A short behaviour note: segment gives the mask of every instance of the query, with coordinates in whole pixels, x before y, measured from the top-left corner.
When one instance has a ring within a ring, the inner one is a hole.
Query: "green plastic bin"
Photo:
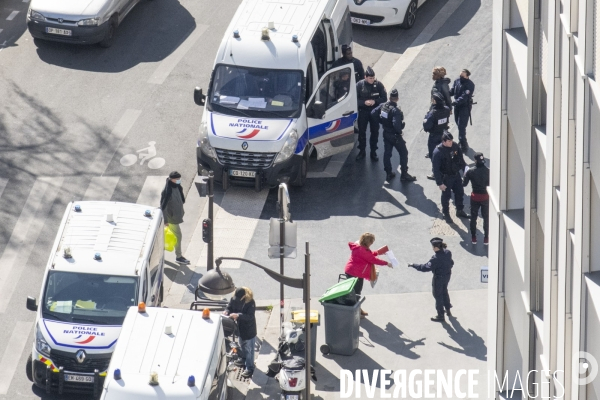
[[[350,279],[345,279],[329,288],[326,291],[318,301],[322,303],[331,300],[336,299],[336,298],[348,295],[354,288],[357,282],[358,278],[348,278]]]

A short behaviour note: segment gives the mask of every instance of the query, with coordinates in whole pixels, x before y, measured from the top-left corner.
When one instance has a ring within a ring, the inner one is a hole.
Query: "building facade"
[[[533,398],[600,399],[600,376],[597,364],[600,358],[600,0],[493,0],[493,22],[490,181],[489,315],[488,366],[498,379],[493,388],[495,398]],[[522,389],[511,394],[513,387]]]

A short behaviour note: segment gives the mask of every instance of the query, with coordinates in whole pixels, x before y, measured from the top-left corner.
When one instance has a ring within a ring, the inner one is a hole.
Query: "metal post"
[[[284,272],[285,232],[285,214],[283,198],[284,194],[284,188],[280,185],[278,190],[279,190],[278,198],[280,199],[279,206],[280,237],[280,274],[284,276]],[[283,326],[284,320],[284,287],[283,283],[280,283],[280,333],[282,333]]]
[[[304,290],[303,290],[305,306],[305,358],[306,362],[305,375],[305,380],[306,384],[305,389],[305,400],[310,400],[311,369],[312,362],[311,359],[311,347],[310,306],[310,262],[309,243],[306,241],[305,266],[305,270],[303,279],[304,281]]]
[[[208,174],[208,219],[210,220],[210,224],[209,228],[210,232],[210,240],[208,244],[207,255],[207,270],[212,270],[214,267],[213,242],[213,226],[214,222],[213,215],[214,184],[214,173],[211,169]]]

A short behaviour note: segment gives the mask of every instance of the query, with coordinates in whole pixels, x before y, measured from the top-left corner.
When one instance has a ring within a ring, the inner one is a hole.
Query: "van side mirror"
[[[26,306],[28,310],[32,311],[36,311],[38,310],[37,299],[30,296],[28,296],[27,299]]]
[[[315,101],[312,106],[311,109],[311,114],[312,118],[319,119],[323,119],[325,115],[326,111],[325,105],[323,102],[319,101]]]
[[[202,89],[198,87],[197,86],[194,90],[194,101],[197,105],[202,106],[204,106],[206,97],[202,92]]]

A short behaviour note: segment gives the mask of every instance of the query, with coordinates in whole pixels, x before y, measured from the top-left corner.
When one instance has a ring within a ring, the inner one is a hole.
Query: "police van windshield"
[[[110,276],[93,274],[56,271],[50,271],[44,293],[42,313],[43,318],[60,321],[75,322],[104,325],[121,325],[129,307],[137,304],[138,278],[134,277]]]
[[[209,110],[238,116],[286,118],[291,118],[299,116],[303,88],[302,84],[303,76],[301,71],[295,70],[282,70],[253,68],[225,65],[218,65],[214,70],[209,101]]]

